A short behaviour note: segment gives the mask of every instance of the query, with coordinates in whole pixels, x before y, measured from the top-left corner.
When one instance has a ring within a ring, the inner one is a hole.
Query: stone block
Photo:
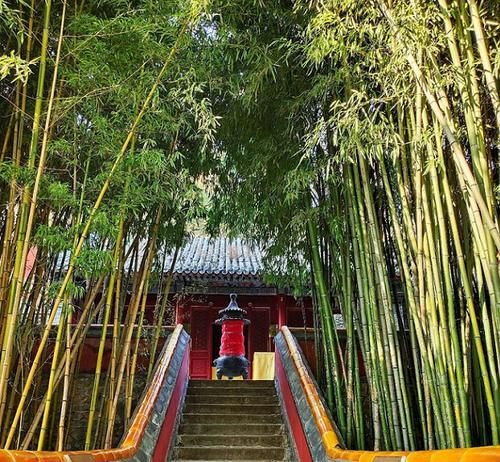
[[[168,385],[173,386],[175,382],[176,376],[170,373],[166,378],[166,381]]]
[[[143,435],[140,450],[143,452],[149,455],[153,454],[157,439],[152,435],[147,432]]]
[[[134,462],[150,462],[151,456],[152,458],[152,453],[150,454],[146,453],[141,447],[134,456],[133,458]]]
[[[160,427],[162,423],[163,419],[163,413],[154,413],[151,417],[151,421],[152,425],[157,426],[155,427]]]

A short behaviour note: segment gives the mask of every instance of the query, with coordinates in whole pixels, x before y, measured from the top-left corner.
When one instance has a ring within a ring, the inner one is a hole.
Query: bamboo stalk
[[[62,282],[59,290],[56,296],[43,334],[38,349],[36,353],[21,396],[19,402],[5,446],[5,450],[9,448],[14,436],[25,403],[32,384],[33,378],[40,362],[42,353],[48,338],[49,332],[57,310],[67,286],[74,272],[76,260],[82,249],[90,230],[91,226],[104,197],[108,190],[112,179],[116,171],[124,157],[134,133],[139,123],[148,109],[154,94],[177,51],[180,44],[180,40],[183,36],[188,26],[187,21],[182,27],[177,39],[158,74],[157,77],[145,99],[141,109],[135,118],[120,151],[111,168],[105,180],[84,227],[82,231],[65,276]]]
[[[129,312],[129,325],[123,336],[123,344],[120,358],[116,385],[115,387],[111,411],[108,418],[105,441],[105,448],[109,448],[112,443],[114,425],[117,411],[118,401],[130,347],[133,330],[141,296],[145,285],[148,272],[152,263],[153,255],[155,249],[157,236],[161,215],[161,207],[157,212],[151,238],[150,238],[145,259],[141,271],[141,275],[133,305]]]
[[[120,220],[116,241],[112,267],[113,269],[108,284],[104,314],[104,318],[102,324],[102,329],[97,358],[92,392],[85,441],[85,450],[89,450],[92,438],[92,430],[98,395],[102,364],[107,334],[107,331],[113,298],[117,268],[116,267],[119,257],[121,249],[121,244],[123,236],[123,220]]]
[[[324,336],[326,359],[332,368],[333,378],[337,384],[334,388],[335,400],[335,406],[337,410],[337,417],[339,420],[339,427],[342,434],[346,430],[346,419],[343,399],[340,390],[341,383],[338,363],[336,353],[335,343],[333,329],[333,313],[326,287],[322,269],[318,244],[318,239],[316,226],[308,219],[308,229],[314,273],[314,280],[318,293],[319,302],[322,324],[322,335]]]
[[[163,290],[160,308],[155,320],[155,328],[153,336],[153,342],[151,347],[150,358],[146,381],[149,382],[155,362],[156,353],[165,313],[168,302],[168,298],[173,279],[173,274],[180,248],[180,246],[177,246],[173,254],[171,265],[168,272],[164,290]]]
[[[93,298],[86,306],[78,323],[74,330],[71,340],[72,349],[70,357],[70,363],[73,364],[78,358],[79,347],[81,346],[94,317],[102,307],[104,300],[103,298],[92,310]],[[31,421],[31,424],[24,437],[21,444],[21,448],[25,450],[29,448],[33,437],[43,415],[45,407],[45,402],[47,398],[47,393],[46,391]],[[61,358],[56,371],[54,382],[54,387],[57,387],[65,371],[67,357],[66,355]],[[95,286],[99,288],[103,281],[103,277]],[[91,291],[96,294],[97,290]]]
[[[457,131],[455,125],[449,116],[446,95],[440,94],[439,101],[445,105],[443,109],[438,102],[438,99],[432,91],[428,81],[424,75],[413,54],[406,52],[406,58],[413,72],[418,83],[426,97],[428,103],[436,118],[439,122],[448,140],[453,153],[453,159],[458,170],[462,175],[464,181],[471,198],[471,205],[477,206],[478,211],[476,217],[480,226],[485,228],[491,236],[495,244],[497,251],[500,250],[500,234],[497,226],[489,211],[485,200],[481,194],[477,182],[472,173],[465,157],[465,155],[456,135]],[[389,23],[397,38],[404,44],[405,40],[400,31],[393,18],[392,13],[383,0],[378,0],[378,4]]]
[[[496,121],[498,130],[500,130],[500,99],[497,87],[497,83],[493,71],[487,42],[484,34],[482,21],[481,18],[476,0],[468,0],[468,4],[474,32],[476,39],[477,46],[483,68],[485,78],[489,92],[490,97],[494,108]]]
[[[132,413],[132,404],[134,387],[137,364],[138,353],[141,342],[144,318],[149,288],[150,275],[148,271],[144,289],[142,296],[142,300],[135,342],[130,364],[130,376],[128,384],[128,392],[126,396],[125,411],[125,420],[128,427]]]
[[[65,422],[68,409],[70,385],[71,353],[71,312],[66,315],[66,339],[65,358],[64,381],[61,407],[59,419],[57,446],[57,451],[62,451],[64,447],[65,437]]]
[[[28,250],[25,245],[29,238],[30,232],[29,220],[28,216],[29,192],[25,187],[20,213],[18,236],[16,246],[16,256],[10,289],[1,358],[0,385],[0,419],[3,414],[5,406],[8,378],[10,371],[15,328],[17,327],[17,319],[19,307],[20,291],[22,287],[26,257]],[[41,52],[33,121],[31,142],[28,165],[34,167],[37,148],[45,80],[51,5],[51,0],[47,0],[45,4]]]

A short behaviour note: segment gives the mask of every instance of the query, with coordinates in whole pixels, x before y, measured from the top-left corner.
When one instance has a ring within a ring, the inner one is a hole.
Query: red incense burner
[[[241,375],[244,379],[248,379],[248,367],[250,363],[245,356],[244,336],[243,332],[244,326],[251,322],[243,317],[248,313],[239,307],[236,301],[236,294],[230,294],[230,304],[224,309],[219,311],[220,316],[215,323],[222,326],[222,331],[221,346],[219,352],[220,357],[213,361],[216,368],[216,375],[219,380],[224,376],[232,379]]]

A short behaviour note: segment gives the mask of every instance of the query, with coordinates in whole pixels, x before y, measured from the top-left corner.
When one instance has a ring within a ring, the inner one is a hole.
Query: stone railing
[[[342,462],[349,461],[372,462],[500,462],[500,446],[406,452],[402,451],[393,452],[387,451],[358,451],[346,449],[333,423],[325,403],[320,394],[316,383],[305,361],[297,342],[287,327],[283,327],[280,333],[275,337],[276,365],[276,379],[278,391],[298,460],[302,462],[316,462],[329,461]]]
[[[42,451],[0,450],[0,462],[109,462],[116,461],[141,462],[164,462],[167,458],[172,446],[189,379],[189,336],[183,329],[182,325],[178,325],[168,339],[158,360],[157,365],[153,378],[138,407],[135,412],[132,422],[119,447],[113,449],[82,451]]]

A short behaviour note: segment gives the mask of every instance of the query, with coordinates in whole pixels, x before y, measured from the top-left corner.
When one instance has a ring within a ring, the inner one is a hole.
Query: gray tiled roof
[[[256,246],[240,238],[232,239],[224,237],[211,238],[204,236],[191,237],[184,245],[179,252],[173,273],[187,275],[223,276],[227,275],[240,276],[258,276],[263,267],[262,260],[263,256],[261,250]],[[165,264],[165,268],[170,268],[173,256],[173,251],[166,259]]]
[[[232,239],[224,237],[211,238],[207,236],[195,236],[185,241],[179,252],[174,269],[175,275],[196,276],[223,276],[259,278],[261,272],[263,268],[263,254],[260,248],[241,238]],[[169,248],[166,258],[163,258],[165,251],[164,247],[157,250],[157,260],[164,262],[163,269],[167,272],[171,267],[174,251]],[[69,253],[62,252],[58,257],[58,267],[67,268],[69,264]],[[142,258],[147,246],[147,240],[142,240],[139,244],[139,262]],[[124,266],[127,271],[131,262],[130,256]]]

